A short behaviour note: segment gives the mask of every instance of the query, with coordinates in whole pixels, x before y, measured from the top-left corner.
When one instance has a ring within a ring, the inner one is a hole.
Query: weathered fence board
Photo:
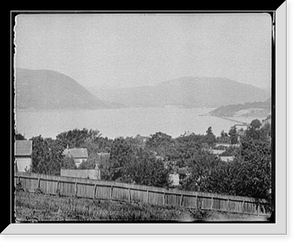
[[[167,189],[155,187],[98,180],[77,178],[28,173],[20,172],[16,172],[14,178],[15,187],[19,181],[23,188],[28,191],[33,192],[39,189],[46,194],[58,194],[65,196],[75,196],[84,198],[99,199],[116,200],[147,203],[155,205],[160,205],[177,206],[191,208],[196,208],[212,210],[225,211],[233,213],[243,213],[261,215],[267,214],[264,200],[257,201],[256,199],[248,197],[223,195],[200,192],[183,191],[172,189]]]
[[[57,186],[55,181],[50,181],[42,179],[40,179],[40,182],[39,187],[41,190],[43,192],[47,194],[55,194],[56,192],[56,186]]]
[[[104,187],[98,186],[96,183],[97,187],[97,188],[95,196],[96,200],[97,198],[100,199],[110,199],[111,193],[111,187]]]

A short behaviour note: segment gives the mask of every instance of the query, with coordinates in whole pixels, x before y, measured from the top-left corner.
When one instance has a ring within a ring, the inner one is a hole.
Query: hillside
[[[43,110],[48,109],[88,109],[105,108],[109,106],[101,101],[95,96],[90,93],[86,89],[73,79],[61,73],[49,70],[33,70],[17,68],[15,71],[16,99],[16,107],[19,109]]]
[[[241,117],[258,116],[262,116],[264,117],[269,115],[271,111],[271,100],[270,98],[265,101],[261,102],[248,102],[243,104],[239,104],[229,105],[222,106],[210,112],[209,114],[213,116],[224,117]]]
[[[269,94],[263,90],[253,86],[237,82],[226,78],[204,77],[184,77],[177,79],[163,82],[154,86],[148,86],[132,87],[116,89],[107,89],[91,88],[92,91],[101,99],[105,101],[117,101],[129,107],[161,107],[171,105],[188,108],[193,107],[219,107],[223,105],[234,104],[239,104],[247,102],[260,101],[265,101],[269,96]]]

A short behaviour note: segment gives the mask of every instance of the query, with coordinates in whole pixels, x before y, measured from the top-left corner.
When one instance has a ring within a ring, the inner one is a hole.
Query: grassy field
[[[147,204],[133,203],[104,200],[95,200],[70,197],[63,197],[18,191],[15,193],[15,216],[16,220],[21,222],[62,221],[113,221],[117,222],[160,221],[191,221],[202,220],[208,216],[207,212],[199,210],[190,210],[182,208],[163,206],[154,206]]]
[[[226,221],[266,221],[262,217],[250,215],[232,214],[208,211],[167,206],[156,206],[147,204],[102,200],[95,200],[71,197],[63,197],[20,191],[16,191],[15,196],[15,218],[16,222],[72,222],[76,221],[93,222],[177,222],[203,222]]]

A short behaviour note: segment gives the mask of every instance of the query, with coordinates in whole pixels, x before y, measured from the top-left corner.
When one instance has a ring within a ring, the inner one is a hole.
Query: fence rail
[[[224,211],[232,213],[243,213],[259,215],[264,215],[268,214],[266,208],[266,201],[248,197],[224,195],[200,192],[186,191],[139,185],[89,179],[76,178],[39,174],[19,172],[14,173],[14,186],[21,185],[26,190],[30,192],[34,192],[38,189],[47,194],[58,194],[64,196],[72,196],[95,199],[118,200],[133,202],[139,202],[157,205],[177,206],[191,208],[197,208],[207,210],[211,210]]]

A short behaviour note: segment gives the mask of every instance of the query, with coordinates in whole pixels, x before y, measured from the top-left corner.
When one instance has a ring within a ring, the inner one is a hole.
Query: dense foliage
[[[147,137],[140,136],[114,139],[103,138],[98,130],[76,129],[61,133],[54,139],[45,139],[40,136],[33,137],[32,172],[59,175],[61,168],[75,168],[74,159],[62,156],[65,148],[84,147],[88,149],[89,159],[80,165],[78,169],[94,169],[96,164],[100,164],[101,176],[103,180],[115,180],[123,182],[162,187],[169,187],[171,183],[169,179],[170,173],[175,173],[181,168],[188,168],[188,172],[181,181],[180,189],[190,190],[264,198],[268,198],[270,194],[272,177],[271,171],[271,125],[267,123],[263,125],[259,120],[253,120],[243,136],[238,138],[236,127],[232,127],[226,134],[223,130],[220,137],[215,136],[211,127],[207,129],[206,134],[202,135],[193,133],[185,134],[175,138],[162,132],[158,132]],[[216,142],[223,139],[233,144],[239,143],[239,147],[229,147],[222,155],[235,157],[232,162],[223,162],[209,151],[214,147]],[[103,163],[97,153],[108,152],[110,158]]]

